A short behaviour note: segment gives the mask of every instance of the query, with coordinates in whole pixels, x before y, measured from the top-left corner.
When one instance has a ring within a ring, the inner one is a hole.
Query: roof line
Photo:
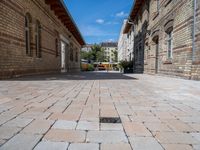
[[[63,0],[59,0],[65,9],[70,18],[77,30],[80,35],[80,36],[82,39],[84,44],[83,45],[87,44],[86,43],[78,27],[77,26],[77,25],[74,20],[70,13]]]

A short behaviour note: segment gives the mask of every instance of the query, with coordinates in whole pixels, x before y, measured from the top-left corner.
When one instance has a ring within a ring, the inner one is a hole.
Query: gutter
[[[192,62],[196,61],[195,60],[195,56],[194,58],[195,54],[195,50],[196,52],[195,46],[195,42],[196,28],[196,14],[197,4],[197,0],[193,0],[194,4],[192,5],[194,5],[193,14],[193,22],[192,37]]]

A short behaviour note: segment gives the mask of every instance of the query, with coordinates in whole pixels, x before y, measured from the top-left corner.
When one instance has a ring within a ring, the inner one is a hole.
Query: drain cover
[[[101,117],[100,119],[100,123],[121,123],[121,121],[120,117]]]

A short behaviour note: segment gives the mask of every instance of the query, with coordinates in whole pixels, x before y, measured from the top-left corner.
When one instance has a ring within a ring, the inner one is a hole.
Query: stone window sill
[[[173,64],[172,60],[165,60],[167,61],[163,62],[163,64]]]

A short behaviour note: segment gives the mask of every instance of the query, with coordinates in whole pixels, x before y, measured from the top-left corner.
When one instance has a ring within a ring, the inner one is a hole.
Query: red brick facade
[[[80,68],[80,50],[82,43],[80,44],[72,34],[60,20],[55,14],[50,7],[50,6],[45,3],[45,0],[25,0],[1,0],[0,3],[0,78],[5,78],[28,74],[37,74],[53,72],[61,72],[61,36],[67,40],[66,47],[66,67],[68,71],[78,71]],[[27,14],[29,14],[30,24],[30,56],[26,51],[26,37],[25,18]],[[37,22],[41,23],[40,24],[40,45],[41,57],[38,57],[37,46],[36,30]],[[73,58],[70,62],[69,57],[69,53],[72,53]],[[74,45],[71,47],[68,45]]]

